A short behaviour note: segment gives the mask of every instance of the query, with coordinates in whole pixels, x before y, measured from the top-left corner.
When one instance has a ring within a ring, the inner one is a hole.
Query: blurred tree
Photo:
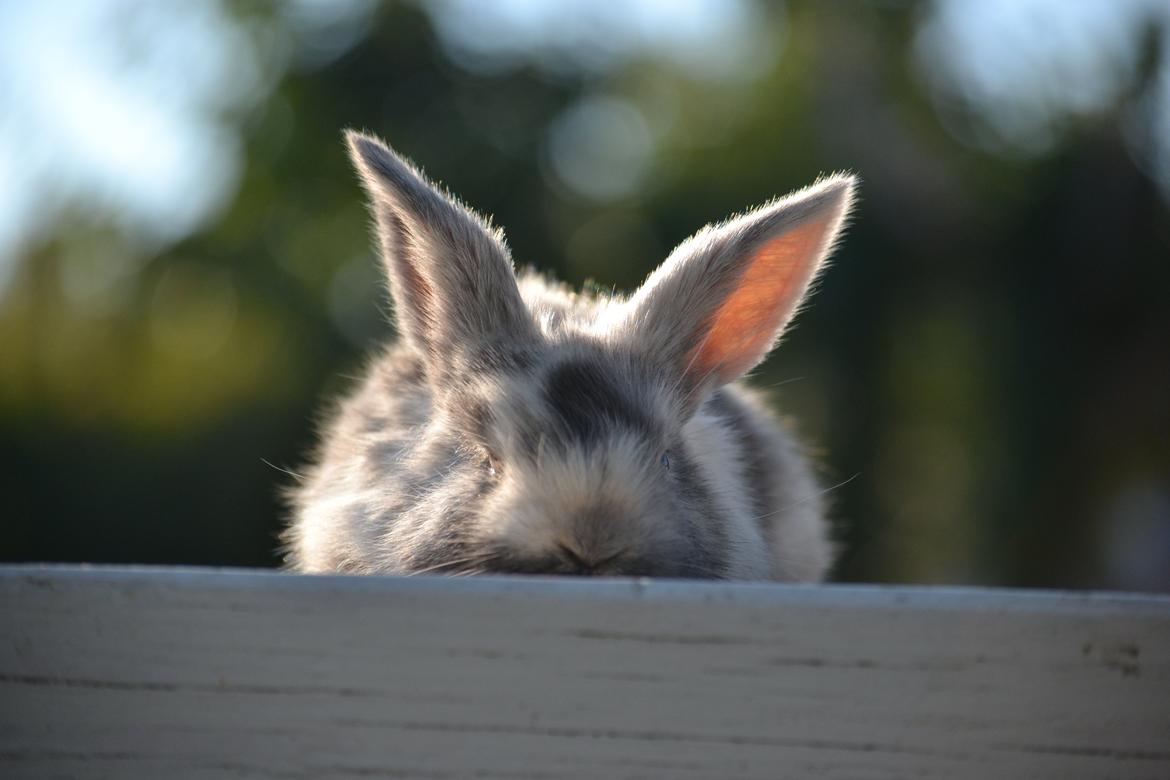
[[[839,577],[860,580],[1170,588],[1170,307],[1170,217],[1154,164],[1135,152],[1135,126],[1153,138],[1152,98],[1168,83],[1165,17],[1152,14],[1130,34],[1142,50],[1133,69],[1114,68],[1107,106],[1044,121],[1045,145],[1008,149],[972,118],[984,109],[934,65],[950,4],[744,4],[743,60],[681,60],[682,52],[635,47],[621,57],[602,34],[585,48],[508,49],[497,41],[480,51],[472,11],[453,1],[355,5],[346,27],[297,36],[277,5],[229,5],[273,87],[219,118],[240,132],[242,167],[235,194],[213,224],[168,247],[145,243],[120,226],[77,213],[55,221],[47,236],[20,251],[0,299],[0,466],[7,477],[3,559],[273,565],[281,514],[279,494],[309,447],[320,402],[345,386],[369,349],[392,334],[363,205],[340,142],[341,127],[376,131],[506,230],[516,258],[572,281],[630,288],[694,228],[841,168],[858,171],[865,181],[856,221],[812,306],[759,377],[823,453],[844,549]]]

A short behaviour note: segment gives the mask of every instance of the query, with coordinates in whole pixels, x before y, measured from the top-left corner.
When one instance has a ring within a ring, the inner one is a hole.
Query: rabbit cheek
[[[725,577],[728,567],[727,553],[728,541],[725,525],[715,520],[722,515],[708,480],[684,446],[671,449],[670,498],[671,514],[670,521],[686,541],[673,560],[673,571],[666,576],[709,578]]]

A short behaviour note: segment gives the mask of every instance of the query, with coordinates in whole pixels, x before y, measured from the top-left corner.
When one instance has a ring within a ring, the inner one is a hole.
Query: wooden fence
[[[1024,778],[1170,778],[1170,597],[898,587],[794,586],[614,580],[307,577],[269,571],[0,566],[0,778],[466,778]]]

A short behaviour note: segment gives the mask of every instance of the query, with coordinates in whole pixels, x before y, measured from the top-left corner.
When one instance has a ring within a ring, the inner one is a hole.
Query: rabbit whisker
[[[850,477],[836,484],[770,512],[754,517],[752,521],[757,522],[787,511],[802,505],[815,498],[823,496],[848,484],[860,476],[860,471]]]
[[[290,469],[277,466],[264,458],[260,458],[261,462],[273,469],[292,477],[300,482],[304,482],[306,478],[302,475],[292,471]]]
[[[445,569],[452,568],[452,569],[469,564],[473,564],[486,562],[491,556],[482,553],[466,557],[445,561],[420,569],[407,572],[407,576],[413,576],[430,573],[439,572]]]
[[[763,386],[768,389],[772,389],[803,380],[807,377],[800,376],[802,377],[794,377],[779,381],[773,384]]]

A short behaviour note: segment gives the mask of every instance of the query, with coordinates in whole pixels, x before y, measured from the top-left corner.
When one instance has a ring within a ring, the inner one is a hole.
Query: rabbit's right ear
[[[456,353],[488,348],[501,343],[522,344],[536,337],[535,324],[521,298],[509,254],[499,231],[491,229],[485,221],[434,186],[416,169],[375,138],[350,130],[346,134],[351,157],[369,196],[380,239],[381,252],[395,306],[395,314],[400,336],[429,357],[428,363],[443,362]]]

